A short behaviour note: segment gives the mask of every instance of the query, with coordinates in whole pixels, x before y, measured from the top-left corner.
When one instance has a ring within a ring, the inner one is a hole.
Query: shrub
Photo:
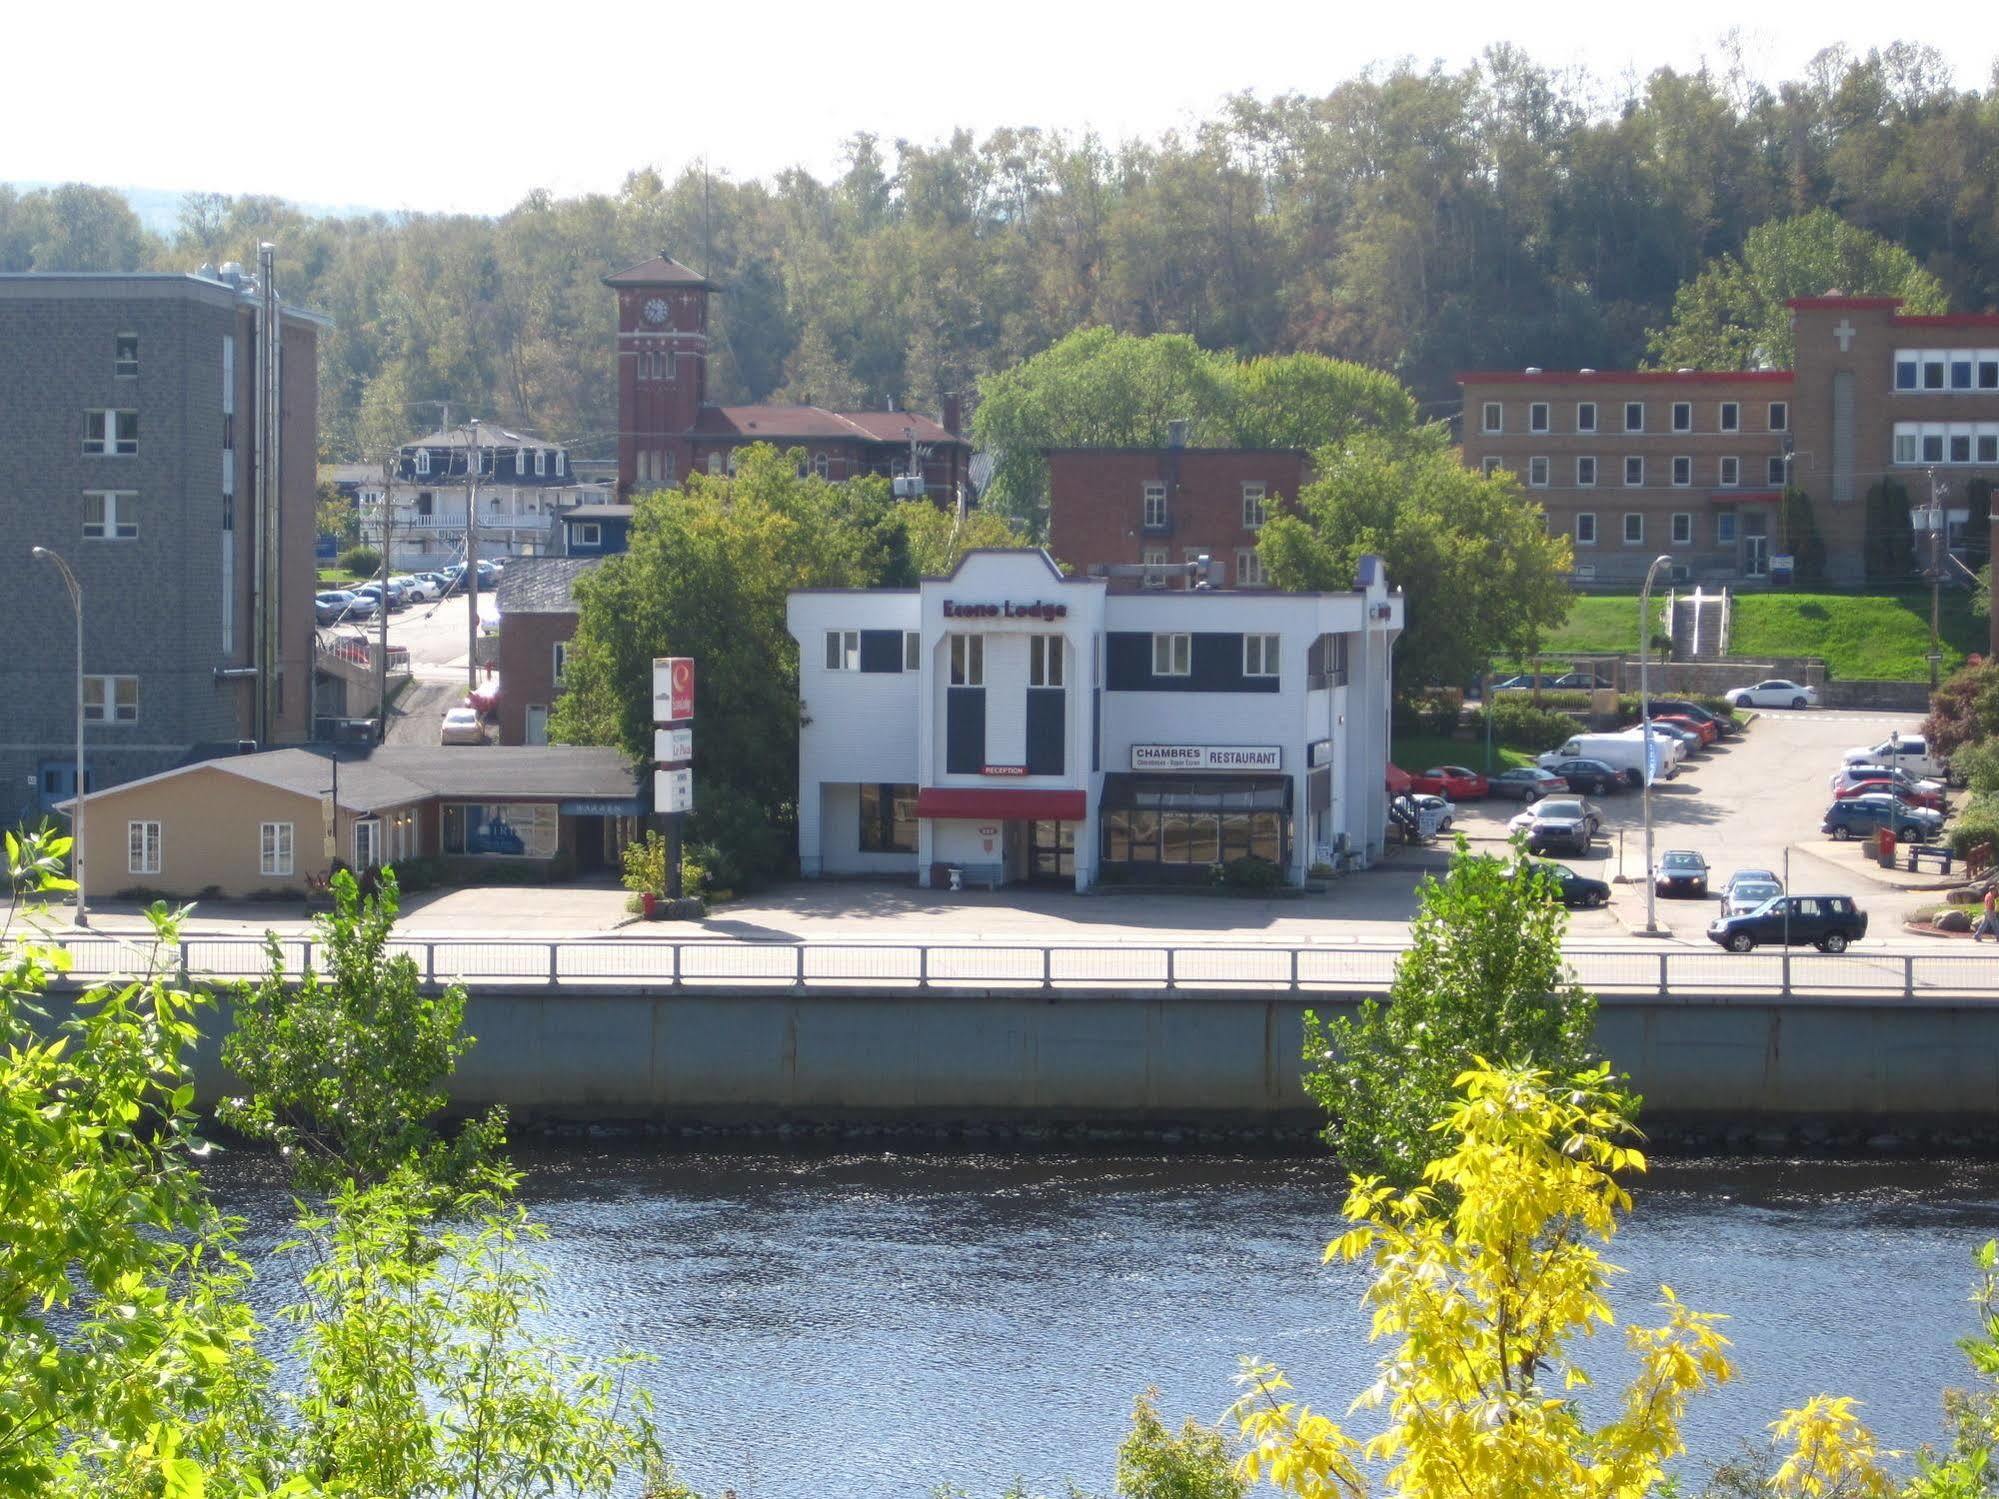
[[[1999,796],[1977,796],[1968,801],[1951,826],[1948,835],[1950,848],[1960,857],[1981,844],[1990,843],[1999,849]]]
[[[715,786],[704,791],[705,798],[689,818],[682,860],[702,866],[712,887],[738,892],[754,890],[786,875],[790,868],[789,841],[775,826],[767,810],[747,794],[729,786]]]
[[[637,894],[651,893],[664,897],[667,889],[667,840],[658,830],[649,830],[642,840],[626,845],[622,855],[623,871],[621,879],[625,888]],[[685,897],[694,898],[706,895],[710,887],[709,868],[699,859],[691,856],[684,844],[681,865],[682,887]]]
[[[1542,751],[1553,748],[1577,731],[1578,724],[1566,715],[1536,707],[1522,694],[1509,693],[1497,696],[1488,711],[1494,739],[1507,748]]]
[[[353,576],[363,577],[379,573],[382,561],[380,552],[369,547],[356,546],[349,549],[339,556],[339,566]]]
[[[1215,866],[1216,882],[1226,888],[1247,891],[1271,890],[1283,883],[1283,872],[1276,864],[1256,856],[1243,856]]]

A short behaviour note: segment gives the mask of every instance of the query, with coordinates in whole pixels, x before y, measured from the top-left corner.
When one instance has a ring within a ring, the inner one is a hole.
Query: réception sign
[[[1042,601],[1019,603],[1010,600],[994,603],[968,603],[945,599],[943,603],[943,613],[945,618],[1009,618],[1048,621],[1066,618],[1069,609],[1065,603]]]
[[[1281,747],[1271,746],[1156,745],[1133,745],[1131,749],[1131,769],[1135,771],[1182,770],[1275,771],[1281,769]]]

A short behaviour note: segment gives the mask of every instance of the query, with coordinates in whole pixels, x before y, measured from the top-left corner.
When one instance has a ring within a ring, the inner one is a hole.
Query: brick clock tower
[[[706,363],[709,339],[709,301],[718,288],[698,272],[664,254],[604,279],[617,292],[618,491],[624,497],[636,487],[666,487],[675,483],[693,467],[693,435],[706,397]]]

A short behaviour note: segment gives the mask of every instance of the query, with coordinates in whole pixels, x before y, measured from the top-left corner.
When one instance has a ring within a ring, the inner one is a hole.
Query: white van
[[[1922,734],[1891,734],[1876,745],[1853,748],[1845,752],[1844,763],[1848,765],[1877,764],[1899,767],[1915,777],[1947,781],[1947,763],[1940,757],[1932,755],[1927,740]]]
[[[1646,765],[1641,731],[1634,729],[1609,733],[1586,733],[1573,736],[1556,749],[1538,756],[1538,763],[1546,769],[1566,760],[1584,758],[1600,760],[1622,773],[1628,784],[1639,785]],[[1674,775],[1685,747],[1678,741],[1655,730],[1653,780],[1669,779]]]

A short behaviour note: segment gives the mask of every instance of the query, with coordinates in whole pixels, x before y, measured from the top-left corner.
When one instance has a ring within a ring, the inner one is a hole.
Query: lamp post
[[[51,562],[58,570],[70,596],[76,624],[74,771],[72,830],[72,869],[75,882],[75,925],[80,928],[88,926],[86,902],[84,813],[85,777],[84,742],[85,726],[82,588],[72,569],[60,555],[38,544],[31,548],[31,557]]]
[[[1910,513],[1913,531],[1927,534],[1928,547],[1923,562],[1925,576],[1930,584],[1932,595],[1930,651],[1928,657],[1931,691],[1938,689],[1940,678],[1940,646],[1939,642],[1940,586],[1944,570],[1939,555],[1939,542],[1946,528],[1944,505],[1949,487],[1930,470],[1929,475],[1931,489],[1928,503],[1912,506]]]
[[[1641,791],[1644,849],[1644,877],[1646,884],[1646,922],[1643,934],[1651,936],[1662,935],[1656,919],[1656,882],[1653,875],[1653,824],[1650,796],[1655,749],[1649,714],[1649,644],[1652,627],[1650,604],[1653,581],[1662,567],[1671,567],[1673,558],[1661,554],[1650,564],[1641,589],[1639,611],[1640,696],[1641,700]]]

